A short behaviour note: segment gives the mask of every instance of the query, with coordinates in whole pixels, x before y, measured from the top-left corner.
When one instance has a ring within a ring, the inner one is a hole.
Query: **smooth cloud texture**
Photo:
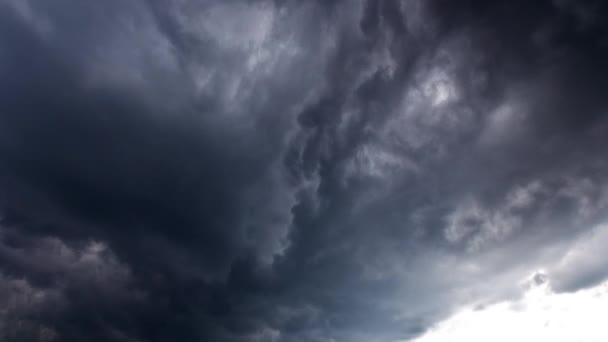
[[[556,294],[542,287],[529,290],[522,299],[512,302],[506,302],[495,304],[489,307],[477,310],[467,310],[459,313],[452,318],[440,324],[425,335],[413,341],[418,342],[471,341],[471,342],[492,340],[497,341],[530,340],[547,340],[564,342],[581,341],[599,342],[605,340],[605,328],[603,318],[607,313],[608,306],[606,302],[607,291],[608,287],[604,283],[598,286],[572,293],[564,294]]]

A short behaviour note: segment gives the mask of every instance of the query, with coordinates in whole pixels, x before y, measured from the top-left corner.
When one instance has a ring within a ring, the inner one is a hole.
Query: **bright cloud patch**
[[[437,342],[460,341],[478,342],[485,341],[505,342],[518,341],[536,341],[575,342],[579,341],[596,342],[605,341],[607,334],[605,319],[608,315],[608,281],[597,286],[573,293],[563,293],[559,294],[552,291],[546,283],[529,289],[520,300],[506,301],[480,309],[467,308],[433,328],[428,333],[413,341],[418,342]]]

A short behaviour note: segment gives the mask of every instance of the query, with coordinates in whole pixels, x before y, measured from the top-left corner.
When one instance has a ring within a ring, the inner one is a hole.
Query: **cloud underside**
[[[380,1],[150,1],[4,0],[0,10],[0,341],[37,341],[444,341],[477,337],[497,340],[493,330],[479,330],[507,317],[517,329],[549,337],[527,323],[555,314],[593,341],[596,327],[577,322],[604,309],[588,299],[604,290],[608,274],[606,213],[608,208],[608,99],[608,39],[602,1]],[[577,333],[558,324],[559,335],[577,338]],[[572,316],[559,314],[565,306],[582,313]],[[544,312],[547,304],[559,312]]]

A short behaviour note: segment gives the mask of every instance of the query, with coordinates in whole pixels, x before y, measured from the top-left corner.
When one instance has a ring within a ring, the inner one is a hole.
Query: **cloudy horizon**
[[[416,0],[226,0],[0,0],[0,340],[9,342],[66,341],[154,342],[159,341],[359,342],[538,341],[605,341],[608,337],[600,318],[608,312],[608,131],[608,4],[599,0],[482,1]]]

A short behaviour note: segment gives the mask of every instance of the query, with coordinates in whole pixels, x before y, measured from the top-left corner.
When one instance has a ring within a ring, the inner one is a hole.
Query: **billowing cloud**
[[[395,341],[485,335],[489,331],[471,331],[473,324],[510,317],[515,327],[546,314],[532,299],[583,311],[590,295],[608,277],[601,247],[606,240],[608,111],[604,89],[608,88],[608,31],[601,18],[607,7],[601,1],[383,1],[239,1],[143,0],[134,1],[6,0],[0,4],[0,322],[2,341]]]

